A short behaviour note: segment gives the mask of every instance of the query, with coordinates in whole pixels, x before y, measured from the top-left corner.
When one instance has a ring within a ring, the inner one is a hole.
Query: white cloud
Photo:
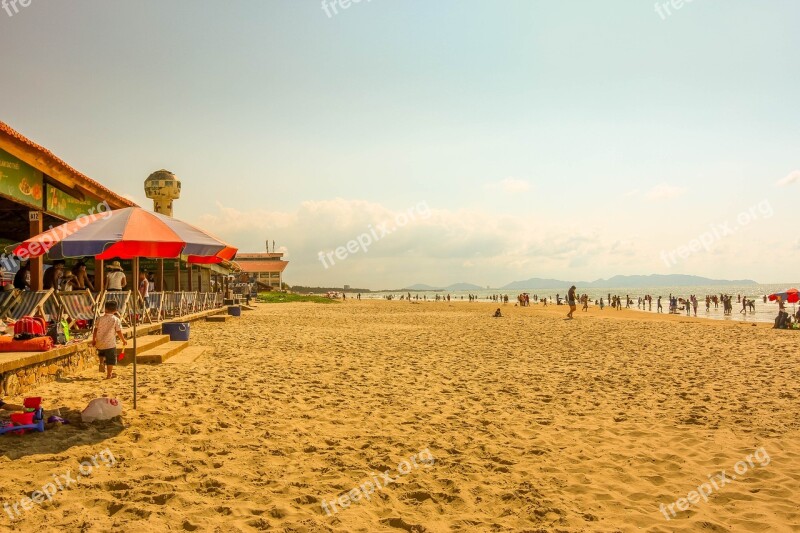
[[[529,191],[532,187],[530,183],[526,180],[512,177],[508,177],[498,182],[491,182],[486,185],[486,188],[492,190],[500,190],[509,193],[524,192]]]
[[[777,186],[786,186],[791,184],[800,182],[800,170],[796,170],[788,174],[788,175],[777,182],[776,183]]]
[[[617,272],[631,262],[640,264],[646,252],[632,251],[614,239],[608,239],[596,229],[572,225],[535,214],[509,215],[474,209],[449,210],[428,208],[424,202],[399,210],[391,209],[381,204],[356,200],[333,199],[324,201],[304,202],[293,211],[243,210],[218,204],[215,211],[201,216],[196,222],[201,227],[208,228],[245,252],[263,250],[265,239],[275,240],[279,249],[292,255],[285,277],[288,283],[321,286],[349,285],[372,288],[394,288],[414,283],[448,285],[460,279],[481,285],[506,283],[535,276],[546,277],[569,277],[569,267],[579,265]],[[369,245],[366,251],[360,250],[326,269],[318,255],[333,251],[386,222],[395,230]],[[414,209],[415,216],[405,225],[396,224],[399,217]]]
[[[681,187],[674,186],[666,184],[659,184],[650,189],[645,195],[647,199],[654,200],[667,200],[679,197],[686,193],[686,189]]]

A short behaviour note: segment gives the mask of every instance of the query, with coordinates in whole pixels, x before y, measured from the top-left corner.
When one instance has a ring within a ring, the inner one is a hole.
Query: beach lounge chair
[[[165,293],[161,292],[153,292],[148,294],[145,305],[146,312],[153,323],[161,320],[162,309]]]
[[[187,314],[193,313],[197,311],[198,296],[198,292],[184,292],[184,313]]]
[[[53,296],[45,301],[44,305],[45,319],[49,321],[59,321],[63,318],[64,312],[63,306],[57,296],[58,293],[54,292]]]
[[[68,318],[69,326],[72,327],[78,321],[90,321],[95,319],[97,302],[88,289],[83,290],[58,292],[56,296]]]
[[[175,306],[175,292],[162,292],[162,302],[160,314],[161,320],[165,320],[172,317],[174,312]]]
[[[0,292],[0,318],[4,317],[6,310],[10,307],[12,303],[16,301],[19,291],[16,289],[9,291],[4,290]]]
[[[175,318],[181,316],[183,313],[183,293],[179,292],[169,292],[164,294],[164,299],[162,307],[162,315],[164,319],[171,318]]]
[[[130,291],[104,291],[98,299],[98,304],[96,308],[95,319],[104,312],[104,306],[107,301],[116,301],[117,305],[117,311],[123,326],[130,327],[131,325],[128,307],[130,299],[131,293]]]
[[[137,313],[136,319],[138,324],[148,323],[152,324],[153,322],[152,318],[147,307],[147,303],[138,291],[134,291],[137,299],[137,305],[136,309]],[[134,313],[133,305],[129,303],[129,311],[132,321],[134,317],[133,313]]]
[[[6,316],[18,320],[24,316],[37,316],[45,317],[46,313],[44,307],[46,302],[53,295],[53,289],[43,291],[24,291],[18,292],[16,297],[3,313]]]

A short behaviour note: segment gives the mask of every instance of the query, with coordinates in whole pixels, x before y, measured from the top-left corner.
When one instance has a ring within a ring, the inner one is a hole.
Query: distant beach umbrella
[[[768,296],[769,301],[776,301],[779,297],[783,302],[792,303],[797,303],[800,299],[800,291],[795,288],[791,288],[779,293],[775,293]]]

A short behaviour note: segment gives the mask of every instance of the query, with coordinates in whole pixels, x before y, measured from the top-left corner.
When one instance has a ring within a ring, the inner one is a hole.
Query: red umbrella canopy
[[[795,288],[790,288],[783,292],[779,293],[775,293],[768,296],[770,301],[775,301],[779,298],[783,301],[789,303],[797,303],[800,299],[800,292]]]
[[[174,218],[135,207],[84,216],[49,230],[25,241],[15,248],[14,254],[21,258],[36,257],[46,254],[51,258],[94,256],[98,259],[146,257],[157,258],[174,258],[184,254],[203,262],[219,262],[234,256],[237,250],[203,230]]]

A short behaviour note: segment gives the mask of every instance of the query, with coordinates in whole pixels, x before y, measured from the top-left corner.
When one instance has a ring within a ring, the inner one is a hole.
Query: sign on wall
[[[82,200],[78,199],[54,187],[47,185],[47,191],[46,210],[50,213],[68,220],[73,220],[82,215],[87,215],[96,211],[100,200],[87,196]]]
[[[0,150],[0,194],[34,207],[41,209],[43,205],[43,173],[5,151]]]

